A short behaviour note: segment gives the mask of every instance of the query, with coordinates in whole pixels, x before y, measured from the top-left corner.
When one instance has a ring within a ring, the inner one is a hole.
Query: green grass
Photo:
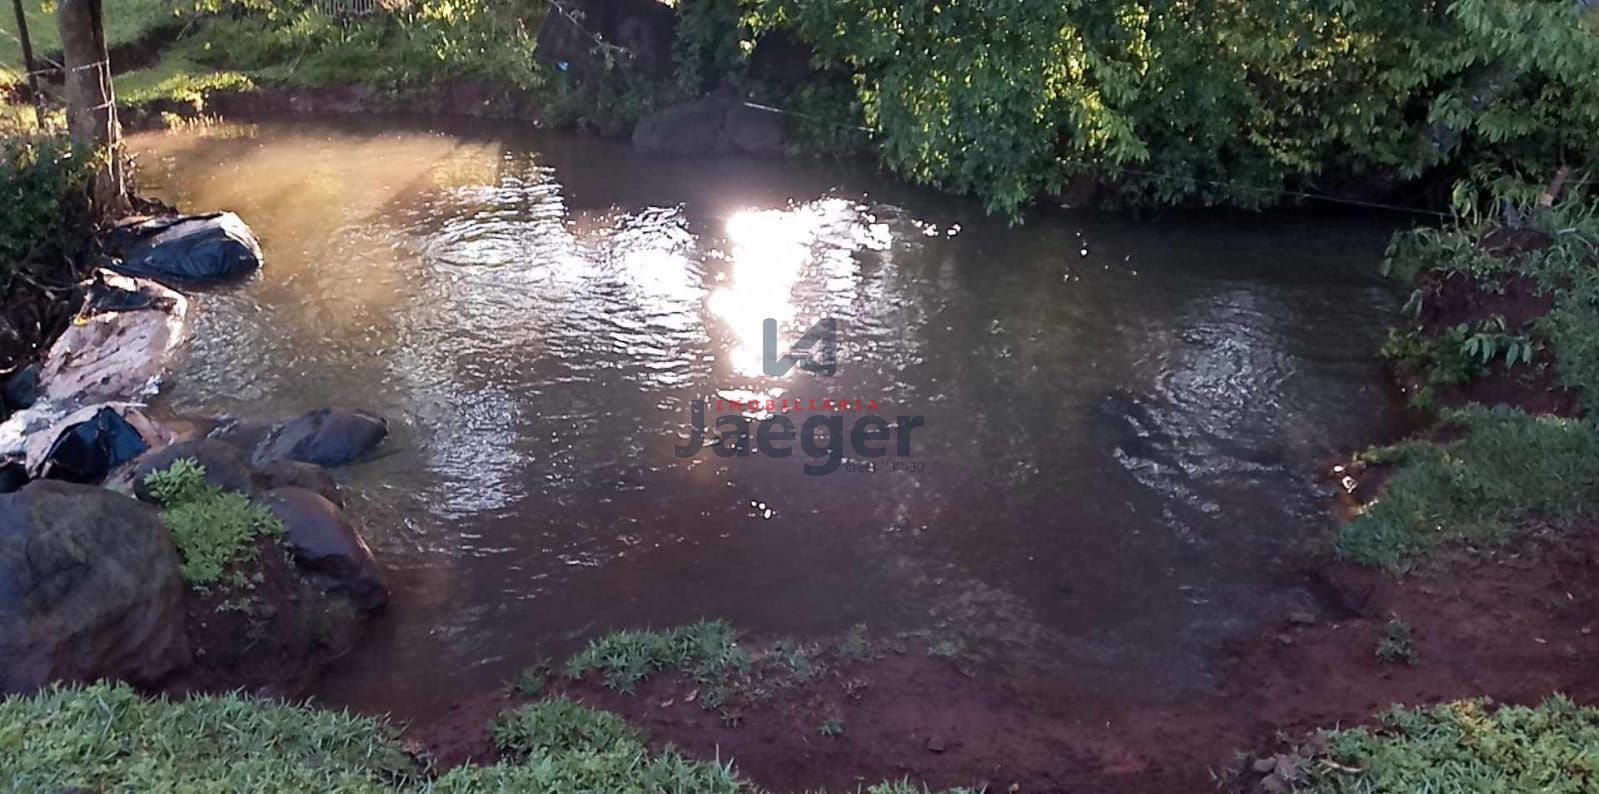
[[[1495,706],[1486,701],[1466,701],[1413,710],[1395,708],[1382,716],[1378,727],[1334,731],[1327,736],[1329,750],[1325,759],[1310,759],[1304,764],[1305,790],[1317,794],[1363,794],[1367,792],[1535,792],[1558,794],[1599,791],[1599,710],[1579,707],[1563,697],[1553,697],[1537,707]]]
[[[497,748],[508,757],[520,760],[540,755],[573,751],[609,752],[621,748],[642,744],[644,737],[641,732],[627,724],[624,719],[612,713],[588,708],[566,698],[558,697],[539,701],[499,715],[490,725],[490,736]]]
[[[183,48],[179,47],[164,54],[161,60],[153,67],[120,75],[116,79],[117,100],[123,105],[135,107],[163,100],[175,101],[193,107],[196,111],[203,110],[206,99],[215,91],[248,91],[254,88],[253,80],[241,73],[230,71],[215,71],[190,59]]]
[[[205,482],[205,469],[193,459],[182,459],[165,470],[148,475],[145,481],[153,496],[162,507],[161,514],[180,556],[182,578],[192,587],[204,589],[222,582],[236,587],[249,584],[240,568],[254,559],[256,540],[281,535],[284,527],[266,508],[252,502],[245,495],[220,489]]]
[[[103,11],[106,40],[109,47],[133,41],[151,29],[174,21],[174,0],[106,0]],[[23,5],[35,57],[55,56],[60,51],[61,43],[54,15],[54,4],[39,0],[24,0]],[[10,3],[0,6],[0,45],[0,73],[7,70],[19,75],[23,70],[21,49],[16,37],[17,33],[14,15]]]
[[[143,699],[125,685],[98,684],[80,689],[56,689],[29,697],[12,697],[0,702],[0,788],[18,791],[307,791],[362,792],[387,790],[418,770],[396,740],[396,732],[382,720],[290,706],[238,695],[193,698],[177,701]]]
[[[239,695],[193,697],[181,701],[143,699],[125,685],[101,684],[80,688],[59,688],[31,696],[16,696],[0,701],[0,789],[23,792],[92,791],[472,792],[534,791],[567,794],[594,792],[727,793],[755,790],[726,764],[694,762],[671,750],[652,755],[620,718],[567,703],[530,707],[504,721],[502,749],[520,760],[487,767],[464,766],[430,781],[385,720],[284,704]]]
[[[1336,547],[1343,556],[1363,563],[1399,567],[1445,545],[1493,545],[1524,532],[1528,519],[1543,519],[1559,526],[1599,506],[1599,435],[1591,421],[1531,416],[1514,409],[1471,406],[1444,414],[1442,427],[1461,436],[1445,443],[1411,441],[1365,454],[1367,461],[1393,464],[1396,468],[1379,497],[1341,528]]]
[[[747,672],[751,666],[750,655],[738,645],[739,633],[724,621],[702,621],[665,631],[621,631],[611,633],[592,641],[586,648],[568,660],[564,671],[569,678],[578,679],[591,672],[599,673],[608,688],[626,691],[655,673],[669,670],[682,672],[701,682],[711,682],[723,677]]]

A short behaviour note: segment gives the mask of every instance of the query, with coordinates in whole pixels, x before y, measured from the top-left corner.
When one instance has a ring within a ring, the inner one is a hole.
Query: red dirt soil
[[[1599,652],[1594,607],[1599,596],[1599,532],[1587,528],[1558,537],[1546,532],[1495,554],[1457,555],[1434,571],[1398,579],[1378,570],[1334,563],[1305,572],[1332,612],[1348,616],[1331,622],[1294,614],[1259,637],[1239,643],[1218,664],[1226,670],[1224,691],[1171,709],[1025,700],[1005,691],[1002,681],[929,654],[914,642],[865,662],[828,657],[826,674],[747,709],[735,727],[690,701],[697,685],[670,675],[647,681],[633,695],[610,692],[593,679],[556,687],[557,692],[626,716],[660,744],[671,743],[702,759],[732,759],[742,774],[775,791],[852,790],[864,784],[907,777],[934,786],[988,786],[990,791],[1055,792],[1190,792],[1217,788],[1219,774],[1235,762],[1235,750],[1270,747],[1279,731],[1295,736],[1317,728],[1364,723],[1393,703],[1415,704],[1484,696],[1507,702],[1534,703],[1558,691],[1585,703],[1599,702],[1599,681],[1590,662]],[[407,738],[445,767],[495,758],[484,727],[496,712],[526,701],[503,691],[462,704],[441,721],[411,729]],[[1411,625],[1418,657],[1415,665],[1381,663],[1373,653],[1392,614]],[[818,727],[829,717],[843,725],[841,736],[823,737]],[[843,683],[853,679],[870,682],[851,696]]]

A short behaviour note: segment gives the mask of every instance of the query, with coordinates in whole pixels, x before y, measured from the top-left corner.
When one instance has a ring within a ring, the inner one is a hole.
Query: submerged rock
[[[753,106],[735,97],[709,96],[668,107],[641,119],[635,129],[632,140],[635,148],[646,153],[676,155],[702,154],[730,149],[755,154],[782,153],[785,139],[786,122],[781,113]]]
[[[344,409],[320,409],[288,421],[272,430],[253,448],[252,461],[258,466],[275,461],[289,460],[326,466],[336,466],[353,462],[372,450],[387,436],[387,421],[382,417],[367,411]]]
[[[262,253],[257,238],[240,217],[230,211],[212,214],[154,219],[119,228],[107,244],[114,249],[120,249],[121,259],[111,267],[120,273],[184,285],[208,284],[245,277],[255,272],[261,265]]]
[[[319,494],[296,486],[273,489],[265,495],[263,502],[283,524],[285,529],[283,540],[298,564],[307,570],[320,574],[332,581],[329,591],[348,596],[356,606],[367,611],[379,609],[388,602],[388,590],[371,552],[352,524],[337,506]]]
[[[274,489],[291,487],[300,488],[316,493],[340,508],[344,506],[336,481],[325,469],[318,465],[296,461],[272,461],[262,465],[259,469],[259,475],[264,480],[263,487],[267,489]]]
[[[87,681],[105,677],[151,683],[187,664],[190,657],[184,626],[184,586],[179,575],[179,559],[155,511],[127,497],[104,489],[51,481],[34,481],[16,493],[0,495],[0,693],[29,692],[56,680]]]
[[[632,141],[635,148],[643,152],[655,154],[682,155],[713,152],[723,147],[725,141],[723,132],[730,104],[728,100],[712,97],[706,97],[671,106],[642,118],[634,130]]]

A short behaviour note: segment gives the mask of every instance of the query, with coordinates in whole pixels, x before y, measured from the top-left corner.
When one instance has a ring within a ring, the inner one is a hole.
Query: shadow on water
[[[897,185],[862,166],[642,157],[615,143],[472,126],[454,129],[375,121],[242,124],[136,138],[146,190],[189,209],[236,209],[262,236],[268,266],[248,287],[202,296],[192,346],[161,399],[176,410],[270,418],[331,404],[374,408],[395,420],[388,456],[339,473],[356,518],[391,577],[396,599],[361,648],[325,679],[323,701],[424,718],[608,627],[669,625],[709,615],[761,632],[818,634],[864,622],[880,630],[935,630],[986,652],[1017,687],[1038,694],[1169,700],[1212,688],[1211,657],[1224,639],[1311,602],[1279,565],[1329,520],[1317,461],[1383,437],[1390,418],[1376,348],[1395,303],[1374,274],[1389,226],[1374,220],[1292,214],[1241,218],[1182,214],[1143,224],[1113,215],[1049,213],[1013,228],[961,200]],[[877,399],[885,416],[925,416],[910,457],[922,470],[804,476],[799,457],[678,458],[692,400],[720,397]],[[761,374],[761,320],[778,318],[789,338],[822,316],[840,320],[838,375]]]

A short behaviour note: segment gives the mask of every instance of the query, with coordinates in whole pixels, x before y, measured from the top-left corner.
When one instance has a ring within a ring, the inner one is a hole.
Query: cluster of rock
[[[39,362],[8,377],[0,390],[8,416],[0,426],[0,693],[29,691],[56,680],[122,679],[154,687],[210,664],[212,675],[196,677],[225,689],[262,683],[217,671],[215,659],[237,659],[245,637],[230,638],[239,648],[218,648],[214,630],[235,616],[217,616],[218,594],[191,592],[180,577],[180,560],[144,478],[185,458],[199,462],[212,486],[244,494],[270,510],[284,526],[281,560],[268,557],[262,571],[279,578],[255,595],[268,600],[250,619],[268,627],[266,643],[278,656],[306,664],[323,662],[347,648],[352,622],[384,606],[389,594],[372,553],[343,512],[339,490],[325,467],[351,463],[371,451],[388,435],[385,419],[363,411],[324,409],[275,423],[158,418],[140,402],[155,391],[183,339],[188,300],[168,285],[212,283],[253,273],[260,265],[260,245],[238,217],[227,213],[130,223],[111,235],[107,246],[117,254],[83,286],[81,314]],[[275,681],[297,677],[267,669]]]

